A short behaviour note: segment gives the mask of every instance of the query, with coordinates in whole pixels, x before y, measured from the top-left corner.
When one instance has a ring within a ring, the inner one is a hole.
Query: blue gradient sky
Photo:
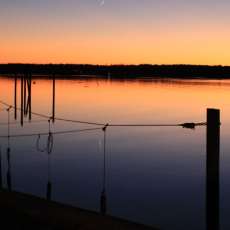
[[[50,62],[111,64],[116,63],[166,63],[217,64],[230,65],[230,47],[229,43],[230,35],[230,18],[229,14],[230,6],[229,0],[161,0],[107,0],[103,2],[98,0],[0,0],[0,23],[1,33],[0,42],[1,62],[36,62],[43,63]]]

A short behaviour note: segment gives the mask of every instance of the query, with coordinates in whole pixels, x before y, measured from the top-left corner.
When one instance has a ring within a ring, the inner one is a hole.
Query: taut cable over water
[[[67,122],[76,123],[82,124],[99,126],[103,127],[107,126],[105,127],[181,127],[191,129],[195,129],[196,126],[205,126],[206,124],[206,122],[197,122],[199,123],[191,122],[185,123],[167,124],[120,124],[106,123],[93,122],[76,120],[64,118],[61,118],[55,117],[55,120]],[[31,111],[31,114],[33,114],[40,117],[46,118],[49,120],[53,118],[51,117],[46,115]],[[1,104],[7,106],[9,106],[15,109],[15,107],[5,102],[1,101],[0,102]],[[17,110],[23,110],[20,108],[16,108]]]

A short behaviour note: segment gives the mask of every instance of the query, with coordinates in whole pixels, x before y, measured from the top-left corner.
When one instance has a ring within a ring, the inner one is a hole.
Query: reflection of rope
[[[53,135],[50,128],[50,120],[48,121],[49,123],[49,131],[47,140],[46,147],[42,148],[40,146],[40,134],[38,134],[38,137],[36,143],[37,150],[40,152],[44,152],[46,151],[49,155],[52,151],[53,147]]]

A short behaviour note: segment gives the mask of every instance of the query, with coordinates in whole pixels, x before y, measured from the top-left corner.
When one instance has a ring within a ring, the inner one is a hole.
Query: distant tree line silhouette
[[[198,78],[230,78],[230,66],[219,66],[197,65],[150,65],[146,64],[138,65],[105,65],[71,64],[0,64],[0,74],[23,74],[46,75],[51,75],[55,74],[56,77],[65,75],[69,78],[74,77],[77,75],[86,75],[90,76],[96,75],[101,77],[122,78],[156,77],[179,78],[189,78],[193,77]]]

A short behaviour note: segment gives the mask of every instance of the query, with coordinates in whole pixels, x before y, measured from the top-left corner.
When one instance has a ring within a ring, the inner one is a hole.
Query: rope
[[[47,122],[47,120],[37,120],[33,121],[24,121],[24,123],[38,123]],[[11,122],[10,125],[14,125],[21,124],[20,122]],[[4,126],[9,124],[8,123],[0,123],[0,126]]]
[[[93,128],[89,129],[84,129],[72,130],[62,131],[52,132],[53,136],[54,135],[68,134],[73,133],[83,132],[90,131],[101,130],[101,128]],[[49,132],[46,132],[42,133],[37,133],[25,134],[21,134],[11,135],[10,138],[14,138],[27,137],[40,136],[44,136],[49,135]],[[8,138],[8,136],[0,136],[0,138]]]
[[[83,124],[100,126],[109,127],[181,127],[191,129],[195,129],[196,126],[203,126],[207,124],[204,122],[197,123],[191,122],[192,123],[168,124],[113,124],[93,122],[76,120],[69,119],[57,117],[55,117],[55,120],[67,122]],[[31,113],[33,114],[41,117],[46,118],[49,120],[53,118],[43,114],[32,112]],[[4,102],[0,100],[0,103],[6,106],[9,106],[18,110],[23,111],[23,109],[19,108],[17,108]]]
[[[74,120],[62,118],[55,117],[55,120],[68,122],[77,123],[90,125],[94,125],[101,126],[105,125],[105,124],[93,122],[84,121]],[[40,113],[34,112],[31,111],[31,114],[41,117],[49,119],[53,118],[51,117]],[[20,111],[24,111],[24,109],[22,108],[15,107],[9,104],[4,102],[1,99],[0,102],[3,105],[8,106],[6,107],[10,106],[15,109],[19,110]]]

